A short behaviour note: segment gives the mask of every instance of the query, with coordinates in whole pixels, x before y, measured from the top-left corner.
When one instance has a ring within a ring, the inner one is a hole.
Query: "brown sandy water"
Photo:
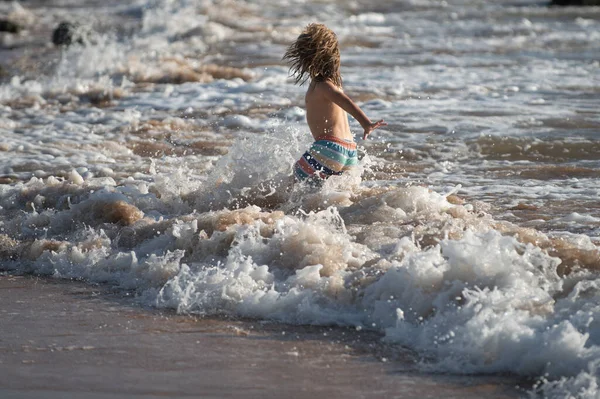
[[[5,398],[127,398],[131,397],[276,398],[287,396],[298,398],[331,397],[358,398],[514,398],[520,396],[518,377],[486,376],[463,377],[416,373],[414,355],[407,350],[390,348],[381,343],[379,334],[342,328],[295,326],[249,320],[199,318],[141,308],[128,298],[107,288],[74,282],[5,274],[0,276],[0,290],[2,294],[0,338],[0,397]]]

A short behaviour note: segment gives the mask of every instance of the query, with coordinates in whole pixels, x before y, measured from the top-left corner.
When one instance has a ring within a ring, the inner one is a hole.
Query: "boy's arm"
[[[323,94],[326,98],[339,106],[357,120],[364,129],[363,140],[375,129],[382,126],[388,125],[382,120],[372,123],[371,121],[361,109],[339,88],[329,81],[319,83],[322,89]]]

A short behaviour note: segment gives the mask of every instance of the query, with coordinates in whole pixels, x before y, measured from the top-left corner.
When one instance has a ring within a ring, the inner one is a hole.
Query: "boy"
[[[295,77],[295,84],[302,84],[310,78],[310,83],[305,98],[307,122],[315,141],[308,151],[295,163],[294,172],[296,177],[300,182],[309,178],[313,181],[323,180],[332,175],[340,175],[344,171],[357,164],[356,144],[350,131],[347,115],[349,112],[364,128],[363,141],[374,129],[388,125],[382,120],[373,123],[365,114],[342,90],[342,80],[340,72],[340,56],[336,34],[324,25],[314,23],[307,26],[298,38],[287,50],[283,58],[291,63],[290,70]]]

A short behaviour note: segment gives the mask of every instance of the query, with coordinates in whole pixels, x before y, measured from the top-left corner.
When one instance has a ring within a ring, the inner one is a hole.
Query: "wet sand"
[[[412,354],[402,350],[390,351],[375,333],[328,327],[306,327],[245,320],[206,319],[141,308],[132,300],[103,286],[91,286],[83,283],[25,276],[0,275],[1,314],[0,335],[0,398],[83,398],[182,397],[223,398],[279,398],[287,396],[298,398],[332,397],[357,398],[515,398],[521,395],[516,377],[492,376],[456,376],[425,374],[416,371]]]

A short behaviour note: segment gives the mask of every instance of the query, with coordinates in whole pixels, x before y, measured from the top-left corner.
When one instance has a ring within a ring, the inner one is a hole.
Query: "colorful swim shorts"
[[[309,150],[305,152],[301,158],[296,163],[294,169],[294,173],[297,180],[303,181],[309,178],[315,179],[326,179],[332,175],[340,175],[345,171],[354,166],[358,163],[356,147],[356,143],[350,140],[342,139],[332,136],[324,136],[313,143]]]

